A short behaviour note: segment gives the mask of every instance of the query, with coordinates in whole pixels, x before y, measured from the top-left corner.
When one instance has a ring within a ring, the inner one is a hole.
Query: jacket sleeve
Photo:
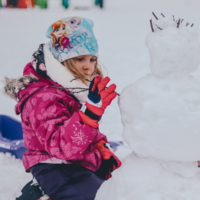
[[[46,152],[52,156],[57,158],[71,161],[75,161],[84,159],[84,152],[90,149],[91,145],[102,139],[107,140],[105,136],[99,132],[100,131],[82,123],[81,119],[77,111],[72,112],[73,106],[70,106],[75,102],[71,100],[72,97],[65,96],[65,98],[56,93],[49,93],[46,91],[44,92],[40,92],[31,97],[26,104],[23,111],[23,115],[26,115],[35,135]]]

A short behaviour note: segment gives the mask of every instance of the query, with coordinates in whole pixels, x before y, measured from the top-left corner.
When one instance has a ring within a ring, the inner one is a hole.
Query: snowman
[[[122,122],[124,127],[123,134],[124,139],[133,151],[127,156],[119,169],[113,172],[112,178],[102,184],[101,188],[98,191],[95,200],[180,200],[200,200],[200,169],[197,162],[200,160],[200,83],[194,79],[191,73],[197,69],[200,63],[200,44],[197,38],[198,34],[192,24],[186,23],[182,19],[166,18],[163,14],[159,18],[154,14],[156,19],[153,23],[150,19],[151,31],[146,38],[146,45],[150,54],[150,64],[151,72],[123,89],[119,102]]]

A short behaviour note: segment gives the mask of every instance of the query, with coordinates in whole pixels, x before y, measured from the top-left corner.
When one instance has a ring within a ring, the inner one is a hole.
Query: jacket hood
[[[30,84],[32,83],[41,81],[45,83],[50,83],[50,80],[47,79],[42,77],[43,76],[39,76],[33,68],[31,63],[28,63],[25,67],[23,72],[23,76],[20,77],[15,79],[10,79],[6,77],[4,81],[5,85],[3,89],[3,92],[7,95],[13,99],[15,99],[17,102],[19,99],[19,91],[20,91],[24,89]]]
[[[33,94],[42,88],[46,87],[50,87],[61,88],[62,86],[50,79],[45,77],[39,76],[33,68],[32,65],[32,63],[28,63],[24,69],[22,77],[15,79],[10,79],[6,77],[5,80],[4,93],[19,102],[17,104],[15,107],[15,110],[16,114],[20,114],[22,110],[22,108],[27,99]],[[62,91],[68,94],[71,93],[65,89],[62,89]]]

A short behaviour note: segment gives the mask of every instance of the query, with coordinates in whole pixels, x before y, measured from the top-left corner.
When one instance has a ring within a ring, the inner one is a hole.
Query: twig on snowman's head
[[[191,26],[192,28],[194,24],[192,24]]]
[[[73,79],[69,82],[71,82],[78,79],[84,79],[85,81],[92,82],[90,80],[80,77],[78,77]]]
[[[158,25],[156,23],[157,28],[161,30],[163,29],[159,27],[158,26]]]
[[[158,20],[157,16],[153,13],[155,12],[152,12],[153,16],[157,19],[155,20]]]
[[[172,15],[173,17],[173,21],[175,21],[174,15]]]
[[[182,23],[184,19],[182,19],[181,22]]]
[[[180,17],[177,23],[177,28],[179,28],[180,22]]]
[[[151,18],[150,23],[152,31],[153,33],[154,31],[152,21],[152,20]]]
[[[164,17],[165,17],[163,13],[160,14]]]
[[[187,21],[186,26],[187,26],[191,23],[189,23]]]

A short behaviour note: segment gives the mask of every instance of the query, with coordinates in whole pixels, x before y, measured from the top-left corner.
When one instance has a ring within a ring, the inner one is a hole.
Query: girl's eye
[[[93,62],[97,61],[97,59],[92,59],[89,61]]]
[[[78,61],[82,61],[84,59],[82,58],[77,58]]]
[[[80,23],[77,24],[80,25]]]
[[[71,20],[71,24],[74,24],[73,20],[72,22]]]
[[[63,30],[65,30],[65,27],[63,27]]]
[[[54,32],[58,32],[60,30],[58,29]]]

